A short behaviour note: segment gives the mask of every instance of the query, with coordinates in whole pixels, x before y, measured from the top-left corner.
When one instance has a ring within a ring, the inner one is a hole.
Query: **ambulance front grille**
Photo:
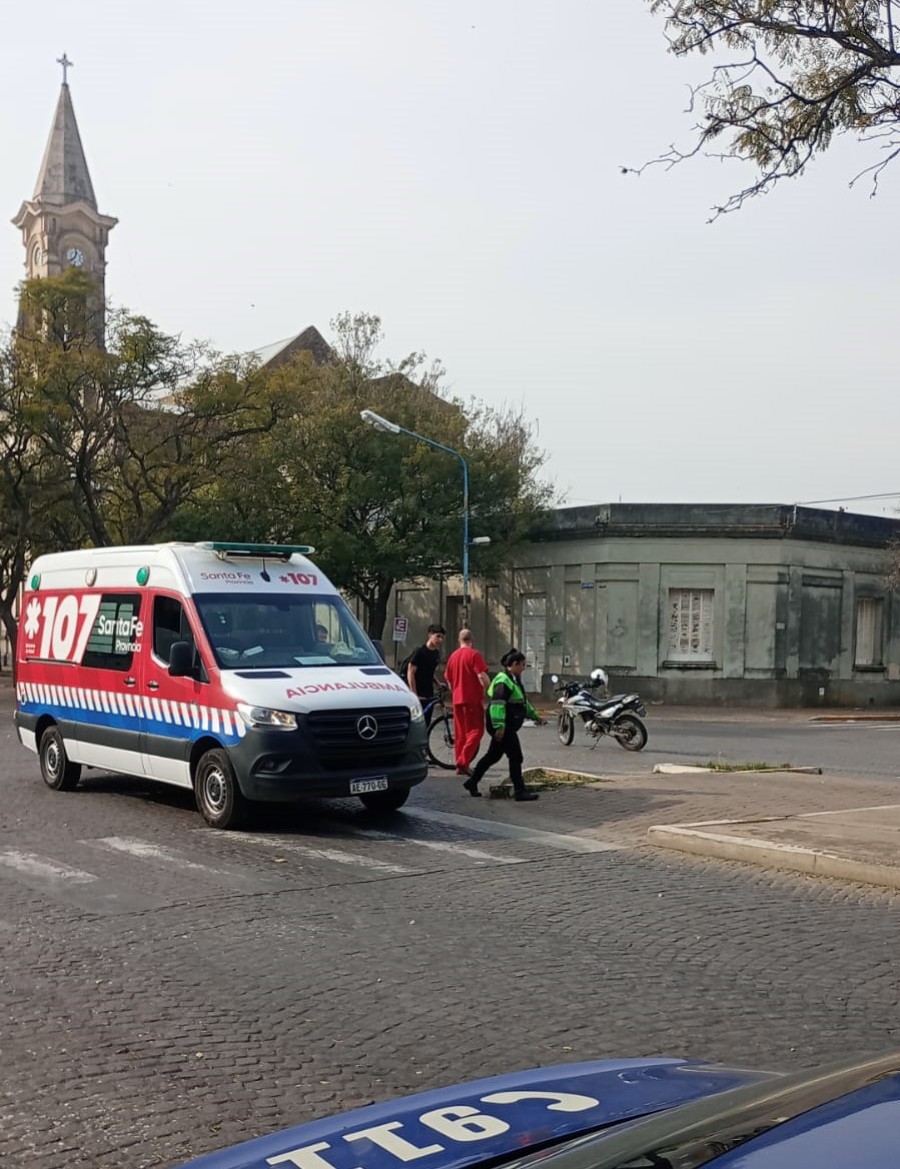
[[[325,766],[335,768],[354,765],[364,760],[387,762],[402,756],[408,738],[410,715],[407,707],[390,707],[317,711],[309,713],[305,719],[306,728],[314,743],[320,759]],[[374,735],[371,734],[371,723],[373,719],[376,725]],[[369,736],[360,735],[360,728]]]

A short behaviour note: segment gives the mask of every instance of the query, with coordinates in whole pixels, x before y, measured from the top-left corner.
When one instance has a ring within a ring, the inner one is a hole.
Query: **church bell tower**
[[[23,203],[12,223],[21,230],[26,256],[25,263],[26,279],[59,275],[70,265],[81,269],[92,277],[96,284],[101,305],[105,303],[105,255],[109,232],[118,221],[99,212],[79,133],[67,80],[67,71],[73,64],[65,54],[57,61],[63,67],[63,80],[52,126],[32,199]]]

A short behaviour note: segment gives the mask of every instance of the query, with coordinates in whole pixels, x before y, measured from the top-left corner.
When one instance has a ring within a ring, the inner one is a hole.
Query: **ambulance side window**
[[[153,606],[153,653],[168,666],[172,644],[184,640],[194,646],[194,638],[183,606],[177,599],[164,596],[155,596]]]
[[[139,634],[140,595],[107,594],[102,596],[99,610],[87,642],[81,664],[85,667],[126,671],[130,669]]]

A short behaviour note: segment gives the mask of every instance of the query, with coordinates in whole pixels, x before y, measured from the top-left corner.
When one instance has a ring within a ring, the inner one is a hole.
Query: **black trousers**
[[[523,754],[517,731],[507,728],[502,739],[498,741],[488,725],[488,732],[491,736],[487,752],[477,761],[472,774],[472,781],[477,782],[481,780],[488,769],[506,755],[508,760],[509,775],[515,790],[520,791],[525,789],[522,771]]]

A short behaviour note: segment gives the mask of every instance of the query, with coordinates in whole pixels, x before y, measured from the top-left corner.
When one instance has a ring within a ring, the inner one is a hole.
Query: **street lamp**
[[[373,411],[366,409],[360,415],[363,421],[380,431],[395,435],[403,433],[426,444],[453,455],[460,460],[463,472],[463,544],[462,565],[463,587],[463,622],[468,623],[469,547],[476,545],[482,546],[490,543],[490,537],[484,536],[469,540],[469,486],[467,461],[461,453],[450,447],[399,425],[379,415]]]

